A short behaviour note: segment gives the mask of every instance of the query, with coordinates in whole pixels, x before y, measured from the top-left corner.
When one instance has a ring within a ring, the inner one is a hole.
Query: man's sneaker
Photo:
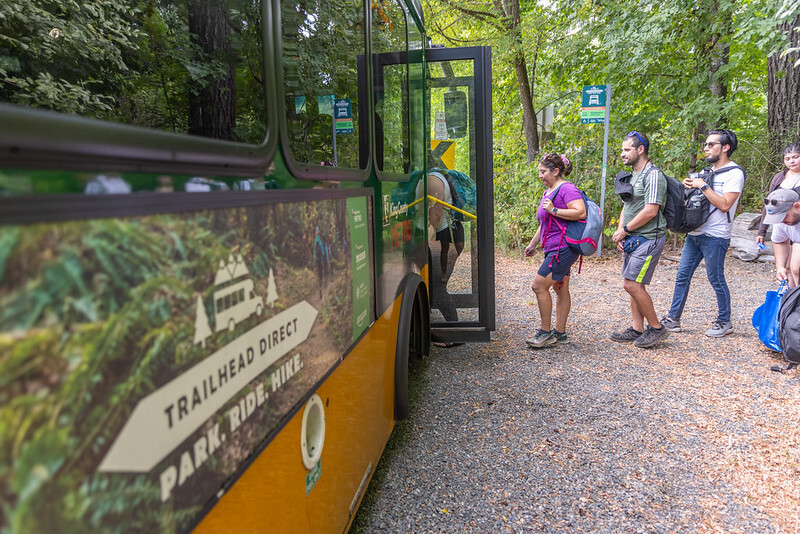
[[[668,315],[660,320],[661,325],[665,328],[671,332],[681,332],[680,320],[674,319]]]
[[[542,348],[542,347],[554,344],[557,342],[556,338],[551,331],[547,331],[540,329],[538,329],[536,334],[531,338],[525,340],[528,345],[533,348]]]
[[[669,336],[670,331],[664,327],[656,329],[648,325],[642,335],[634,341],[634,346],[641,348],[646,348],[651,347]]]
[[[619,332],[612,333],[610,336],[610,339],[617,342],[632,342],[639,338],[642,334],[642,332],[636,330],[632,327],[628,327],[626,330]]]
[[[559,332],[555,329],[554,328],[551,332],[551,333],[554,337],[558,343],[569,343],[569,340],[567,336],[566,332]]]
[[[712,328],[708,330],[705,334],[710,337],[721,337],[725,335],[733,332],[733,327],[731,321],[724,322],[716,321],[712,324]]]

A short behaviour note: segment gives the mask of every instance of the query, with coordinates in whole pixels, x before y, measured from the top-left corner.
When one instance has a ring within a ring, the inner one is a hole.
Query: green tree
[[[126,53],[134,52],[138,47],[139,30],[136,26],[135,19],[139,12],[136,6],[112,0],[98,0],[92,3],[54,2],[46,0],[25,0],[18,2],[5,2],[0,20],[0,101],[9,102],[71,113],[103,116],[112,111],[116,90],[129,70],[123,58]],[[88,70],[96,74],[91,77],[84,76]]]
[[[800,1],[796,0],[791,4],[787,3],[779,9],[777,16],[779,23],[778,30],[787,40],[788,48],[784,51],[776,51],[768,58],[768,125],[771,136],[773,151],[778,152],[786,141],[797,140],[800,135],[800,56],[800,15],[796,15],[800,10]]]
[[[517,42],[524,50],[531,97],[537,110],[552,103],[556,108],[552,131],[539,136],[539,150],[569,154],[576,168],[573,179],[591,195],[599,196],[603,128],[579,124],[580,86],[603,83],[612,85],[609,168],[620,166],[614,147],[628,130],[637,129],[649,134],[655,159],[671,174],[680,176],[699,165],[699,145],[709,129],[723,127],[737,131],[741,145],[734,158],[749,171],[743,208],[760,196],[774,168],[774,153],[768,142],[767,111],[767,56],[786,48],[787,40],[777,31],[779,6],[768,0],[712,0],[660,2],[653,0],[555,0],[543,8],[538,3],[519,1],[518,38],[502,27],[498,9],[509,3],[461,4],[461,12],[450,2],[425,4],[430,33],[452,45],[476,42],[493,45],[493,67],[495,158],[498,237],[508,230],[499,225],[520,224],[510,235],[530,234],[526,224],[534,224],[533,206],[520,206],[519,198],[537,198],[538,184],[530,160],[527,137],[520,135],[519,118],[525,116],[520,99],[508,97],[520,87],[512,66]],[[483,18],[465,15],[466,6],[477,12],[483,5]],[[609,195],[607,213],[617,212],[616,199]]]

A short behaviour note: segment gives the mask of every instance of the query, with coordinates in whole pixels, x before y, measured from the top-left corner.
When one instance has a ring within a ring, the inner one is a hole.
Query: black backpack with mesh
[[[778,337],[779,342],[784,358],[791,364],[796,364],[800,363],[800,286],[795,286],[784,293],[782,297],[779,312]]]
[[[665,174],[667,181],[667,198],[663,213],[666,219],[668,230],[679,233],[687,233],[695,230],[704,224],[717,208],[712,206],[705,194],[696,188],[686,189],[680,181]],[[710,167],[704,168],[699,176],[711,186],[714,176],[721,174],[733,169],[740,169],[746,178],[746,173],[743,168],[737,165],[731,165],[715,171]],[[729,223],[731,220],[731,215],[728,211],[727,216]]]

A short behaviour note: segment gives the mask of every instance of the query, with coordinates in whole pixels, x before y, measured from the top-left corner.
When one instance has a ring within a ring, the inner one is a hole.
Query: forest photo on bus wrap
[[[367,197],[338,198],[181,213],[0,227],[0,377],[0,481],[4,504],[0,529],[32,533],[111,530],[148,532],[188,530],[221,490],[278,429],[281,421],[302,403],[304,394],[325,377],[372,320]]]

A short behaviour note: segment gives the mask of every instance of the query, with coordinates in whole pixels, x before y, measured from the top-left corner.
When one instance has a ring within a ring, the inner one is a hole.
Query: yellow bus
[[[0,27],[0,531],[12,533],[89,532],[341,532],[347,530],[396,421],[408,415],[408,363],[429,353],[431,341],[487,342],[494,325],[490,50],[482,47],[451,49],[430,46],[418,0],[302,0],[149,0],[54,3],[23,0],[4,10]],[[475,180],[477,204],[464,222],[465,250],[441,271],[441,248],[426,220],[430,204],[423,186],[429,168],[460,171]]]

